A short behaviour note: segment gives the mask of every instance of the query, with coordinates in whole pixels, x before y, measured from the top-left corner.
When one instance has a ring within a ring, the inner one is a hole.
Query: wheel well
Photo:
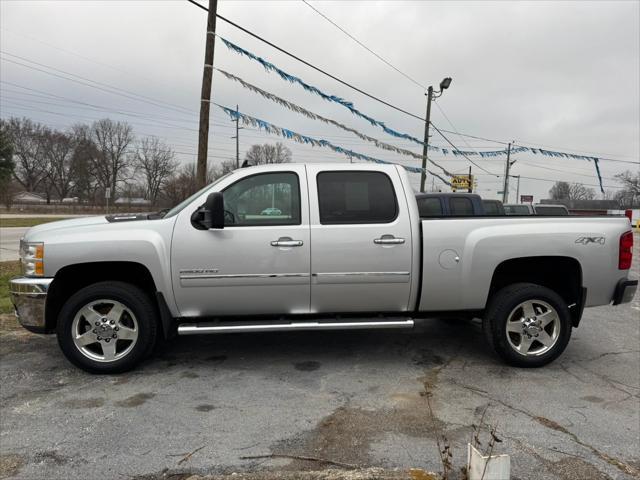
[[[580,304],[583,300],[582,277],[582,271],[580,263],[575,258],[556,256],[542,256],[540,257],[526,257],[507,260],[498,265],[494,272],[488,298],[492,297],[495,292],[508,285],[521,282],[534,283],[548,288],[556,292],[566,301],[567,305],[577,304],[571,311],[575,326],[579,322],[582,309]]]
[[[64,267],[57,272],[48,292],[45,312],[46,324],[46,331],[53,332],[56,326],[58,314],[68,298],[80,289],[92,284],[103,281],[123,281],[137,286],[148,293],[152,302],[156,303],[156,287],[150,272],[144,265],[134,262],[93,262],[72,265]]]

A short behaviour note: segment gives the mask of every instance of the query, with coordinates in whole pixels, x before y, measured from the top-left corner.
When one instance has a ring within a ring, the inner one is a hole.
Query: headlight
[[[44,244],[41,242],[26,242],[21,239],[20,246],[20,255],[23,274],[27,276],[44,276]]]

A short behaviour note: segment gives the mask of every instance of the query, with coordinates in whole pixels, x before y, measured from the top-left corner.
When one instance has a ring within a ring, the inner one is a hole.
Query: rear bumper
[[[28,330],[37,333],[46,333],[45,312],[46,299],[48,290],[53,278],[40,278],[18,277],[10,280],[9,284],[10,296],[15,309],[16,315],[21,325]]]
[[[613,298],[613,305],[617,305],[630,302],[634,296],[636,292],[638,284],[638,280],[631,280],[625,279],[619,281],[616,287]]]

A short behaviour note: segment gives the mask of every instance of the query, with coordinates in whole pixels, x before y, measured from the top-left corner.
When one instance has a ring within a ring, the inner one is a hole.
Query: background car
[[[274,207],[270,207],[265,209],[261,212],[261,215],[266,215],[271,216],[282,215],[282,211],[279,209]]]

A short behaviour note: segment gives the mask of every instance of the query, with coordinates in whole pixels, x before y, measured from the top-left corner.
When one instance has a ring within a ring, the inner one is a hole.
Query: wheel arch
[[[74,264],[66,266],[57,271],[48,291],[45,312],[45,327],[47,332],[55,331],[58,315],[67,299],[80,289],[102,281],[119,281],[135,285],[148,294],[152,302],[158,306],[160,316],[163,306],[158,303],[164,301],[158,293],[157,287],[150,271],[146,266],[138,262],[122,261],[105,261]]]
[[[573,325],[578,326],[583,309],[586,296],[582,281],[583,276],[581,264],[576,258],[565,256],[533,256],[515,258],[503,261],[494,269],[487,299],[487,305],[495,293],[506,286],[516,283],[532,283],[549,288],[559,294],[570,307]]]

